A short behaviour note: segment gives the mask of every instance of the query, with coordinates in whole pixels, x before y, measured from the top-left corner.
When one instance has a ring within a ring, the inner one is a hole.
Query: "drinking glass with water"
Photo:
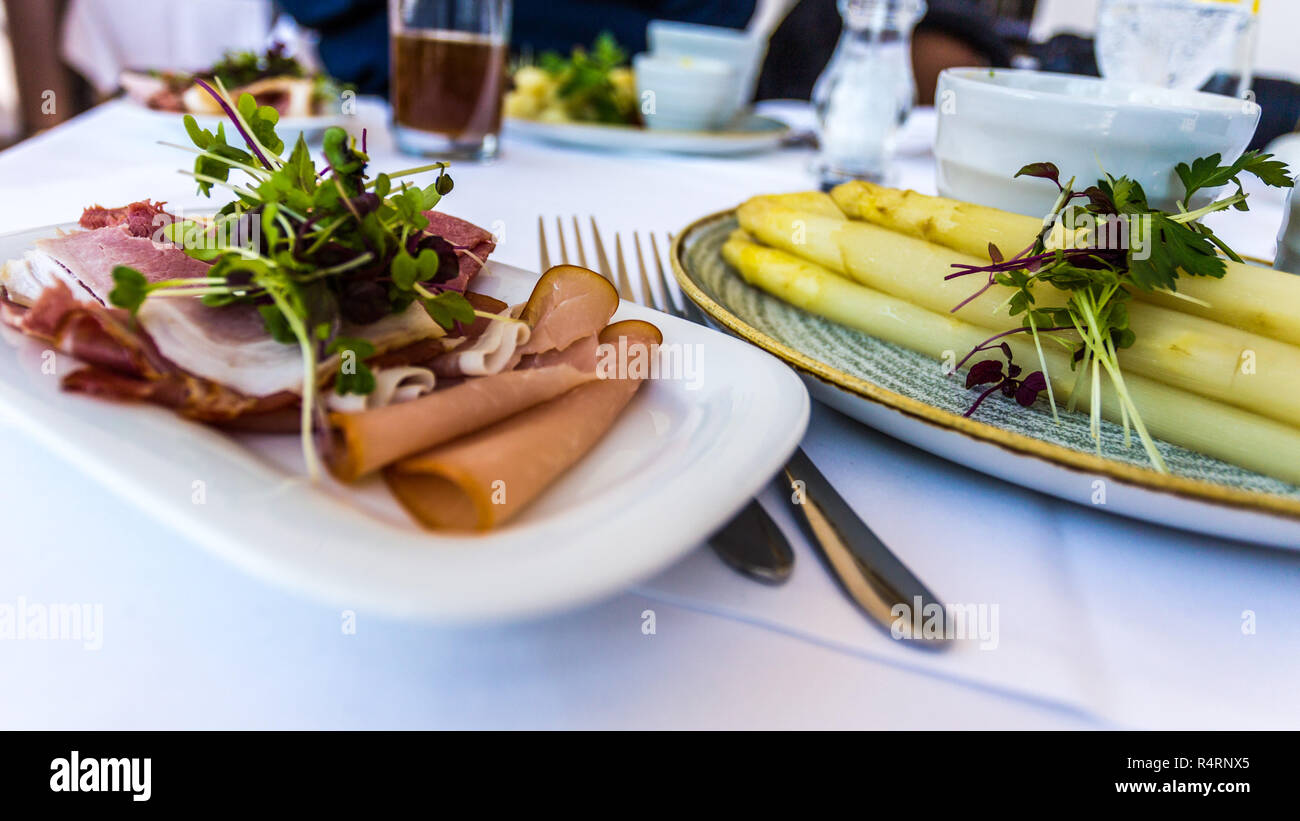
[[[1179,89],[1200,89],[1241,97],[1251,87],[1258,0],[1100,0],[1095,45],[1100,72],[1107,79]]]

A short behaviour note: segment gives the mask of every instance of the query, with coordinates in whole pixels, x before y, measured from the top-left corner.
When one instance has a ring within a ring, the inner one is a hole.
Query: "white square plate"
[[[94,477],[141,513],[171,525],[188,539],[261,578],[346,607],[368,607],[394,615],[449,622],[509,619],[575,606],[618,591],[671,563],[718,528],[774,475],[802,438],[808,419],[808,395],[798,377],[774,357],[714,331],[624,301],[614,319],[645,319],[660,327],[666,344],[692,345],[701,365],[694,387],[688,379],[650,379],[600,444],[509,526],[483,535],[451,536],[426,532],[413,523],[377,478],[349,487],[326,480],[314,487],[304,477],[296,436],[228,435],[153,406],[101,400],[62,391],[58,382],[76,363],[60,354],[53,376],[42,369],[44,345],[5,328],[0,353],[0,410],[76,469]],[[537,274],[493,263],[475,282],[476,289],[514,303],[527,298]],[[15,258],[54,227],[0,236],[0,260]]]

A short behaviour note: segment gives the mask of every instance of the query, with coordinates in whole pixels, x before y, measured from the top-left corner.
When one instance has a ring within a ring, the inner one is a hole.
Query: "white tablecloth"
[[[840,595],[771,488],[764,501],[798,546],[799,568],[788,586],[770,589],[739,578],[703,548],[656,578],[596,607],[524,625],[458,631],[397,623],[359,612],[355,636],[342,632],[340,612],[250,580],[119,503],[74,469],[10,432],[0,466],[0,510],[7,527],[0,558],[0,605],[18,600],[103,603],[104,648],[91,651],[69,642],[0,641],[0,726],[586,727],[785,726],[905,727],[1299,727],[1300,707],[1293,694],[1300,667],[1300,554],[1252,548],[1129,521],[1022,490],[915,450],[819,407],[803,447],[876,531],[946,602],[998,604],[998,647],[986,651],[969,642],[942,656],[914,651],[874,628]],[[756,193],[808,188],[807,153],[792,151],[734,160],[592,154],[507,140],[503,159],[489,166],[459,166],[445,210],[505,232],[495,259],[523,266],[537,265],[536,216],[597,214],[605,231],[669,230]],[[71,220],[88,203],[115,204],[148,197],[198,207],[190,182],[174,172],[188,158],[156,144],[159,124],[114,103],[0,155],[0,231]],[[926,153],[933,117],[920,111],[911,125],[899,167],[903,184],[933,191],[932,158]],[[1278,199],[1260,196],[1254,216],[1223,232],[1245,252],[1268,255],[1280,212]],[[377,169],[413,164],[392,154],[379,108],[361,107]],[[657,632],[643,635],[641,613],[655,610]],[[1244,611],[1254,613],[1255,633],[1242,632]]]

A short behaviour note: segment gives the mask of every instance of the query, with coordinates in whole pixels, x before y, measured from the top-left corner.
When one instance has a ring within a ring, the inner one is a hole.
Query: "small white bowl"
[[[660,56],[678,56],[721,60],[735,68],[729,105],[733,114],[748,107],[753,98],[762,64],[767,51],[768,40],[742,30],[675,21],[655,20],[648,24],[647,35],[650,52]]]
[[[736,112],[732,101],[734,68],[725,62],[704,58],[665,56],[644,53],[636,55],[633,61],[642,116],[649,128],[657,130],[706,131],[721,129],[732,119]]]
[[[1171,211],[1184,190],[1174,171],[1175,165],[1219,152],[1225,160],[1235,160],[1247,146],[1259,121],[1261,108],[1253,102],[1215,94],[1115,82],[1092,77],[1019,70],[961,68],[944,70],[940,75],[936,97],[939,122],[935,150],[940,194],[1037,217],[1049,212],[1059,192],[1050,181],[1033,178],[1012,179],[1018,170],[1033,162],[1053,162],[1061,171],[1062,184],[1074,176],[1079,189],[1095,183],[1104,171],[1116,177],[1126,175],[1140,182],[1152,206]]]

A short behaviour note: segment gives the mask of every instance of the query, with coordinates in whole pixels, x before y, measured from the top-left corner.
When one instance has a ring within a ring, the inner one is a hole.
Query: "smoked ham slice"
[[[398,500],[423,525],[432,529],[485,530],[506,522],[521,511],[590,450],[605,435],[648,375],[648,368],[635,373],[615,373],[615,377],[588,382],[560,396],[474,433],[401,461],[384,471],[384,479]],[[663,342],[657,327],[634,319],[608,326],[599,336],[601,344],[618,346],[621,338],[626,338],[627,349],[646,348]]]
[[[337,435],[329,459],[330,471],[341,480],[352,481],[397,460],[491,424],[596,379],[596,350],[593,344],[590,348],[575,345],[566,360],[538,367],[521,369],[467,380],[458,385],[441,389],[415,400],[357,413],[336,413],[329,416]]]
[[[539,279],[520,317],[532,328],[531,338],[520,352],[525,355],[553,349],[563,349],[574,341],[597,331],[606,325],[617,309],[619,300],[617,290],[606,278],[590,270],[575,266],[562,265],[552,267]]]
[[[515,370],[473,378],[410,402],[360,412],[331,414],[330,421],[337,433],[329,463],[334,476],[349,482],[391,463],[498,421],[554,397],[595,377],[595,338],[617,309],[617,293],[605,278],[589,270],[572,266],[555,266],[540,278],[521,314],[532,329],[528,343],[515,351],[523,363]],[[534,344],[539,330],[548,344]]]

